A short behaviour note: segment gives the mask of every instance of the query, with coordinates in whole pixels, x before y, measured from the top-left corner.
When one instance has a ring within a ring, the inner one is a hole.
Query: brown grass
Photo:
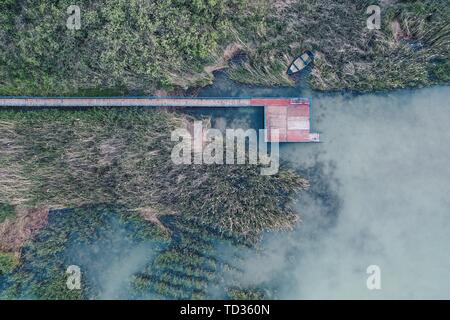
[[[32,209],[28,209],[18,208],[16,217],[13,219],[7,219],[2,223],[0,225],[0,252],[9,252],[19,254],[21,249],[27,241],[31,240],[36,233],[47,225],[49,212],[48,208]]]
[[[40,208],[77,207],[90,204],[113,203],[134,210],[151,207],[152,211],[142,212],[146,218],[157,223],[157,212],[176,212],[218,229],[222,232],[250,238],[268,229],[287,229],[296,224],[298,214],[289,204],[295,194],[307,188],[308,182],[289,170],[281,169],[278,175],[270,176],[260,176],[260,167],[252,165],[229,166],[223,165],[174,165],[170,157],[174,143],[169,140],[172,129],[184,127],[192,130],[187,117],[164,111],[134,111],[92,110],[78,112],[48,111],[2,114],[4,122],[9,118],[10,122],[16,124],[14,144],[22,145],[22,152],[4,162],[2,182],[11,183],[1,194],[1,202],[8,204],[21,203],[21,207]]]

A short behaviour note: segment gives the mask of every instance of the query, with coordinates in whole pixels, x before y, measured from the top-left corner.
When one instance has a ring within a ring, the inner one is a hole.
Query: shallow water
[[[448,298],[450,280],[447,275],[450,265],[450,166],[450,87],[436,87],[424,89],[402,90],[386,93],[353,95],[348,93],[320,94],[301,86],[290,88],[258,88],[237,85],[220,74],[216,83],[200,92],[200,96],[244,96],[287,97],[312,96],[312,129],[321,133],[322,144],[285,144],[281,146],[281,158],[289,161],[300,170],[310,169],[308,175],[318,184],[313,193],[301,196],[298,200],[298,207],[303,217],[303,223],[292,233],[267,235],[263,243],[264,255],[251,257],[243,264],[247,272],[243,280],[251,284],[274,283],[281,298]],[[366,285],[367,276],[366,270],[369,265],[378,265],[381,270],[381,290],[369,290]],[[261,116],[254,112],[255,119]]]

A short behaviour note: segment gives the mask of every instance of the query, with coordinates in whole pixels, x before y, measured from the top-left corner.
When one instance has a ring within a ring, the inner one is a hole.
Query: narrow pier
[[[302,98],[251,98],[247,99],[235,98],[186,98],[182,97],[178,98],[146,97],[129,98],[125,97],[115,98],[70,98],[66,97],[56,98],[20,97],[6,97],[0,99],[0,107],[28,107],[32,108],[47,107],[128,107],[132,106],[153,107],[264,107],[264,123],[267,130],[267,141],[272,142],[319,142],[319,134],[310,132],[310,100]],[[274,130],[278,130],[278,138],[274,134]]]

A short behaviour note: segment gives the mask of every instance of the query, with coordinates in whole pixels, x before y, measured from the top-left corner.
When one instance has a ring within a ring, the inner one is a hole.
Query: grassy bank
[[[294,57],[306,50],[316,51],[317,57],[310,81],[313,88],[321,90],[354,89],[359,90],[388,89],[448,82],[450,29],[448,19],[450,13],[447,0],[391,1],[341,0],[337,1],[279,0],[275,1],[261,0],[190,1],[182,0],[147,1],[140,0],[124,1],[81,0],[77,2],[82,11],[82,28],[77,31],[66,29],[66,9],[72,1],[8,1],[0,3],[0,80],[0,95],[100,95],[153,94],[162,89],[170,91],[195,87],[211,83],[214,70],[228,66],[227,62],[235,53],[243,53],[248,59],[231,65],[229,72],[231,78],[241,82],[264,85],[290,85],[293,81],[286,76],[286,69]],[[370,30],[366,28],[367,6],[378,2],[382,8],[382,30]]]
[[[351,89],[356,90],[380,90],[416,86],[424,86],[439,83],[448,83],[448,62],[450,58],[450,25],[448,18],[450,11],[447,1],[355,1],[351,0],[329,1],[315,1],[296,0],[292,1],[275,1],[275,9],[267,16],[265,31],[248,49],[249,60],[231,68],[230,76],[237,81],[267,85],[288,84],[292,81],[286,76],[285,71],[289,63],[304,50],[310,50],[316,53],[316,57],[310,80],[312,88],[323,90]],[[366,8],[378,2],[381,8],[381,30],[369,30],[366,26],[367,15]]]
[[[242,29],[252,32],[261,20],[259,5],[248,5],[247,1],[239,0],[214,1],[166,0],[162,1],[124,0],[111,1],[97,0],[81,0],[77,2],[82,14],[81,31],[69,30],[66,26],[67,15],[66,10],[74,1],[8,1],[0,2],[0,43],[0,95],[83,95],[95,93],[101,94],[152,93],[158,89],[185,88],[204,84],[211,80],[211,72],[221,60],[227,45],[237,40],[235,33]]]

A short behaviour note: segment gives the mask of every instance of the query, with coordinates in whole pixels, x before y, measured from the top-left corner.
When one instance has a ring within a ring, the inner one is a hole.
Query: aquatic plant
[[[17,254],[12,261],[13,255],[0,254],[0,266],[2,273],[8,273],[2,280],[4,287],[0,289],[0,297],[11,299],[22,299],[26,298],[41,299],[75,299],[98,298],[102,296],[104,287],[100,281],[106,280],[97,276],[108,271],[103,267],[112,265],[117,249],[123,255],[142,244],[148,244],[153,251],[157,252],[159,246],[163,246],[168,242],[167,235],[154,225],[147,223],[136,215],[121,208],[106,206],[92,206],[82,208],[54,211],[50,213],[48,226],[40,231],[22,250],[20,265]],[[68,265],[80,265],[83,271],[82,290],[68,290],[66,283],[68,278],[66,272]],[[149,254],[145,259],[152,259]]]
[[[1,1],[0,6],[0,41],[3,45],[0,49],[0,95],[25,95],[29,94],[52,95],[107,95],[138,91],[148,93],[160,89],[186,88],[210,82],[212,78],[211,72],[223,64],[224,51],[228,44],[234,40],[233,33],[236,28],[251,31],[259,19],[258,14],[245,0],[210,1],[151,1],[133,0],[127,1],[81,0],[77,2],[82,14],[81,30],[76,31],[66,28],[67,15],[66,10],[74,2],[64,1],[42,1],[38,4],[32,1]]]
[[[228,254],[217,245],[218,241],[222,241],[220,233],[205,230],[199,225],[182,217],[172,217],[168,222],[166,218],[165,223],[172,233],[172,240],[168,247],[164,250],[149,263],[143,271],[135,275],[134,282],[134,287],[143,294],[157,295],[162,298],[181,299],[197,299],[225,297],[228,288],[236,285],[235,268],[231,265],[236,262],[234,254]],[[198,241],[194,233],[184,232],[188,229],[197,230],[203,230],[202,240]],[[237,253],[239,247],[234,247]]]
[[[364,91],[400,88],[410,86],[422,86],[440,82],[447,82],[438,70],[450,60],[450,30],[448,1],[386,1],[378,3],[382,7],[381,30],[370,30],[366,28],[367,7],[376,3],[364,0],[320,1],[296,0],[292,1],[273,1],[273,8],[264,20],[264,32],[256,35],[254,41],[242,49],[248,57],[244,62],[234,65],[229,71],[230,78],[241,82],[268,86],[290,84],[293,80],[287,77],[286,70],[295,57],[307,50],[315,52],[314,65],[311,72],[310,83],[314,89],[325,90],[351,89]]]
[[[247,289],[232,288],[228,290],[228,297],[233,300],[261,300],[265,298],[265,293],[258,289],[259,288],[251,289],[247,288]]]
[[[161,1],[128,1],[80,0],[76,3],[82,8],[82,28],[77,31],[67,29],[65,25],[67,19],[66,8],[73,3],[66,0],[57,2],[5,1],[0,2],[0,42],[5,45],[0,46],[0,95],[87,95],[94,96],[153,93],[161,89],[173,91],[211,84],[213,78],[212,71],[227,67],[233,55],[246,56],[238,63],[231,63],[230,78],[244,83],[268,85],[288,85],[294,83],[285,72],[294,58],[306,50],[316,51],[316,57],[311,76],[311,86],[320,90],[354,89],[361,90],[383,89],[427,85],[446,80],[431,77],[435,68],[449,60],[449,9],[447,0],[404,1],[328,0],[287,0]],[[382,30],[366,29],[367,7],[378,3],[382,8]],[[408,41],[402,41],[396,35],[398,31],[408,37]]]
[[[16,254],[10,253],[4,253],[0,252],[0,276],[11,272],[19,265],[19,259]]]
[[[2,184],[11,174],[22,177],[0,189],[1,201],[28,207],[47,207],[51,208],[78,207],[90,204],[113,203],[138,212],[149,208],[161,213],[179,214],[189,218],[203,228],[211,228],[225,236],[256,240],[263,231],[271,229],[289,229],[296,223],[298,215],[290,205],[293,196],[309,186],[307,181],[285,167],[274,176],[261,176],[259,167],[255,165],[174,165],[170,156],[174,144],[170,139],[170,134],[175,128],[187,125],[189,119],[179,114],[162,110],[92,110],[76,111],[0,112],[0,134],[10,137],[12,144],[1,145],[0,153],[9,155],[2,158],[4,173],[0,177]]]

